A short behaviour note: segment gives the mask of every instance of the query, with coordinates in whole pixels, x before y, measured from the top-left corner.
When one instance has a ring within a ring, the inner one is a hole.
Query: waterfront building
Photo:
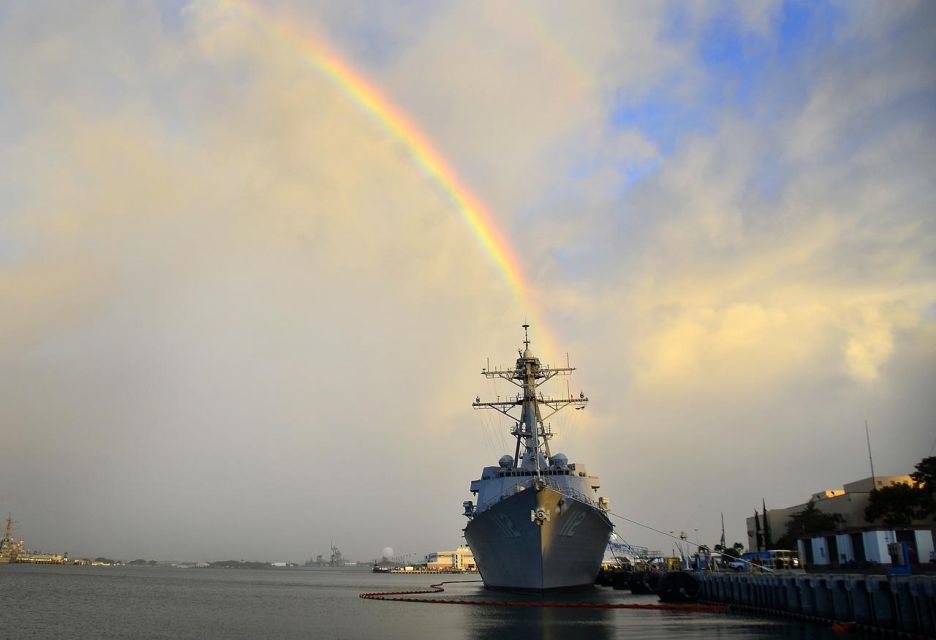
[[[797,540],[796,544],[804,568],[818,570],[844,569],[865,570],[892,565],[893,543],[904,543],[908,547],[911,564],[934,566],[936,559],[934,552],[933,520],[915,520],[907,528],[896,528],[878,523],[870,523],[865,520],[865,512],[872,490],[903,483],[912,485],[914,480],[908,475],[870,477],[844,484],[842,489],[825,490],[812,494],[807,502],[786,508],[764,510],[747,519],[748,548],[760,550],[774,547],[777,540],[786,533],[788,524],[793,516],[804,511],[811,501],[821,513],[837,515],[841,518],[834,530]]]
[[[459,546],[453,551],[440,551],[432,553],[426,556],[426,567],[429,570],[450,571],[472,571],[476,570],[475,562],[473,554],[469,547],[465,546]]]

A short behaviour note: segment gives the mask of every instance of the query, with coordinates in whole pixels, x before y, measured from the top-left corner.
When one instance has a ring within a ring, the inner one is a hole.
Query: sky
[[[548,362],[579,367],[567,389],[590,396],[589,408],[555,416],[553,448],[599,476],[614,513],[714,545],[724,515],[728,540],[746,542],[744,520],[753,510],[802,504],[810,494],[870,475],[864,424],[868,423],[876,474],[904,474],[936,447],[936,5],[930,2],[501,2],[201,0],[62,2],[0,0],[0,512],[11,512],[31,548],[130,559],[303,561],[337,544],[348,558],[372,559],[385,547],[419,556],[460,544],[469,482],[511,449],[507,422],[471,409],[473,399],[508,393],[479,374],[485,363],[510,365],[529,321],[534,350]],[[632,544],[670,550],[667,538],[620,520],[617,534]]]

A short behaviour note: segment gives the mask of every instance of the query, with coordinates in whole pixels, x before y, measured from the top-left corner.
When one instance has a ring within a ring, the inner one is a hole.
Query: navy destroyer
[[[511,434],[516,440],[515,452],[501,457],[497,466],[484,467],[480,479],[471,482],[470,490],[477,500],[464,502],[464,513],[469,519],[464,534],[486,587],[505,590],[538,591],[587,587],[594,583],[612,530],[607,499],[598,496],[599,480],[580,463],[569,463],[565,454],[551,454],[549,442],[553,434],[546,420],[564,408],[583,409],[588,400],[585,396],[547,397],[537,391],[539,387],[556,376],[571,375],[574,367],[552,368],[542,364],[530,348],[529,325],[524,324],[524,348],[519,354],[514,369],[502,370],[486,368],[481,371],[486,378],[506,380],[520,388],[515,396],[484,403],[479,396],[472,405],[475,409],[494,409],[512,420]]]

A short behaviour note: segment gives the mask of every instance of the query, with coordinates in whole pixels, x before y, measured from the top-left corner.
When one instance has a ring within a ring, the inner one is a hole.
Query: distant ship
[[[521,389],[515,397],[485,403],[478,397],[472,406],[477,409],[493,409],[514,420],[510,434],[516,438],[515,454],[501,456],[497,466],[484,467],[481,478],[471,482],[470,489],[478,502],[464,501],[464,513],[469,519],[464,534],[486,587],[505,590],[538,591],[581,588],[593,585],[612,531],[612,524],[607,516],[608,500],[598,496],[599,479],[589,475],[582,464],[572,463],[561,453],[552,454],[548,445],[553,432],[544,420],[566,407],[584,408],[588,400],[584,395],[553,398],[537,394],[538,387],[558,375],[570,375],[575,368],[552,368],[542,365],[530,348],[529,325],[524,324],[524,346],[512,370],[482,370],[484,377],[505,379]],[[513,413],[519,407],[519,417]]]
[[[5,523],[2,538],[0,538],[0,564],[24,563],[35,564],[64,564],[68,562],[67,553],[65,556],[57,554],[33,552],[28,550],[24,540],[15,541],[14,534],[15,522],[10,514]]]
[[[17,541],[14,538],[14,527],[15,523],[10,514],[5,523],[3,535],[0,539],[0,564],[4,564],[15,563],[28,554],[23,540]]]
[[[327,562],[320,553],[315,559],[311,559],[305,562],[303,566],[310,567],[314,566],[325,567],[340,567],[352,565],[356,565],[356,563],[349,562],[345,560],[339,548],[332,542],[330,545],[330,549],[331,553],[330,558]]]

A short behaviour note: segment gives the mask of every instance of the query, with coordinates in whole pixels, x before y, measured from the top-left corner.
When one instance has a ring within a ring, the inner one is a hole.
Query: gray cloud
[[[468,407],[476,392],[503,393],[477,377],[485,356],[509,362],[524,312],[440,187],[419,172],[407,150],[286,41],[227,6],[195,2],[171,25],[157,10],[135,3],[110,3],[80,12],[32,3],[5,7],[0,24],[0,140],[0,202],[0,403],[5,409],[0,465],[0,508],[14,511],[32,545],[89,554],[154,557],[303,559],[337,541],[350,556],[375,557],[384,546],[420,553],[458,543],[467,482],[501,453],[503,434]],[[715,105],[710,126],[680,134],[674,149],[662,149],[646,130],[612,124],[617,99],[665,94],[700,102],[716,80],[698,57],[698,39],[717,10],[700,6],[686,39],[666,36],[668,9],[611,5],[569,14],[567,6],[441,5],[417,24],[387,8],[362,32],[382,43],[376,50],[349,43],[373,78],[430,135],[513,237],[561,348],[570,350],[594,406],[561,419],[558,447],[602,476],[615,509],[664,529],[698,529],[714,540],[721,509],[734,539],[761,496],[776,507],[864,475],[863,420],[870,419],[881,473],[906,473],[932,443],[935,408],[929,395],[936,352],[932,154],[932,11],[925,5],[870,15],[857,6],[827,43],[787,64],[769,63],[754,92],[763,101],[790,88],[770,113]],[[294,18],[348,39],[360,32],[360,11],[301,10]],[[776,39],[779,9],[745,4],[733,19],[767,44]],[[623,528],[632,542],[667,545],[642,530]],[[621,167],[639,167],[638,179],[623,177]]]

